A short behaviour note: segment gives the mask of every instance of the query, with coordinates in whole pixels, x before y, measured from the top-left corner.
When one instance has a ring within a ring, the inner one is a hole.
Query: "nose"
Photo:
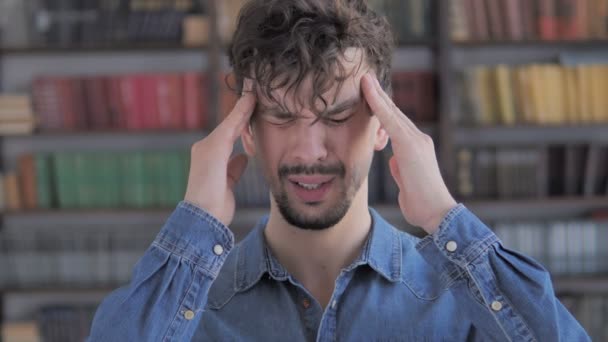
[[[307,119],[300,119],[292,133],[289,137],[290,141],[289,143],[291,158],[296,162],[308,165],[314,164],[326,160],[328,153],[327,146],[327,134],[326,127],[320,122],[313,122],[317,118],[315,117]]]

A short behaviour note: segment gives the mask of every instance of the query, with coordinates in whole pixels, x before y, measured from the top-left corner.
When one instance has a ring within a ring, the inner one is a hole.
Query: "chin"
[[[275,197],[275,202],[283,218],[292,226],[306,230],[323,230],[331,228],[340,222],[344,217],[348,211],[352,202],[344,197],[339,202],[330,205],[326,202],[300,203],[294,204],[283,196]]]

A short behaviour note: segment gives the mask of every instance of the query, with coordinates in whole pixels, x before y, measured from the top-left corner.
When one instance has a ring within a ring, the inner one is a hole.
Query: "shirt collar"
[[[365,243],[360,256],[345,270],[350,271],[361,265],[368,265],[387,280],[394,282],[400,279],[402,270],[402,249],[401,234],[378,214],[374,209],[369,208],[372,219],[372,228],[369,236]],[[235,290],[240,292],[248,289],[255,285],[265,273],[277,281],[282,281],[288,279],[290,275],[272,254],[265,242],[264,229],[268,221],[268,216],[264,216],[256,225],[250,234],[242,241],[238,252],[237,263],[235,271]]]

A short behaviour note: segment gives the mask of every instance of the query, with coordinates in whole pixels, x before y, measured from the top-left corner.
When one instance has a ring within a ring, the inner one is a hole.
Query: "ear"
[[[378,124],[378,127],[376,131],[374,148],[376,151],[380,151],[384,149],[387,146],[389,138],[388,134],[384,128],[383,129],[382,125]]]
[[[254,131],[253,122],[250,121],[248,125],[245,127],[241,133],[241,139],[243,147],[246,153],[249,157],[254,157],[256,153],[255,144],[254,134],[253,131]]]

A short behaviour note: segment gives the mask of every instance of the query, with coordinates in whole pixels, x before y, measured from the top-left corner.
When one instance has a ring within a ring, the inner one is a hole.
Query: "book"
[[[17,162],[18,164],[18,169],[20,190],[22,201],[22,205],[23,209],[30,210],[38,207],[37,189],[38,187],[36,182],[37,180],[35,166],[35,160],[33,154],[27,154],[19,157]]]
[[[9,171],[4,173],[3,182],[4,182],[5,200],[5,207],[7,211],[17,211],[22,209],[23,207],[21,194],[19,188],[19,182],[17,174],[14,172]]]
[[[201,129],[208,125],[208,87],[206,74],[198,72],[184,72],[182,73],[145,73],[114,75],[103,75],[80,77],[63,77],[49,76],[39,77],[34,80],[32,93],[35,111],[39,118],[40,131],[130,130],[134,131],[149,130],[182,130]],[[3,112],[0,104],[0,119]]]

